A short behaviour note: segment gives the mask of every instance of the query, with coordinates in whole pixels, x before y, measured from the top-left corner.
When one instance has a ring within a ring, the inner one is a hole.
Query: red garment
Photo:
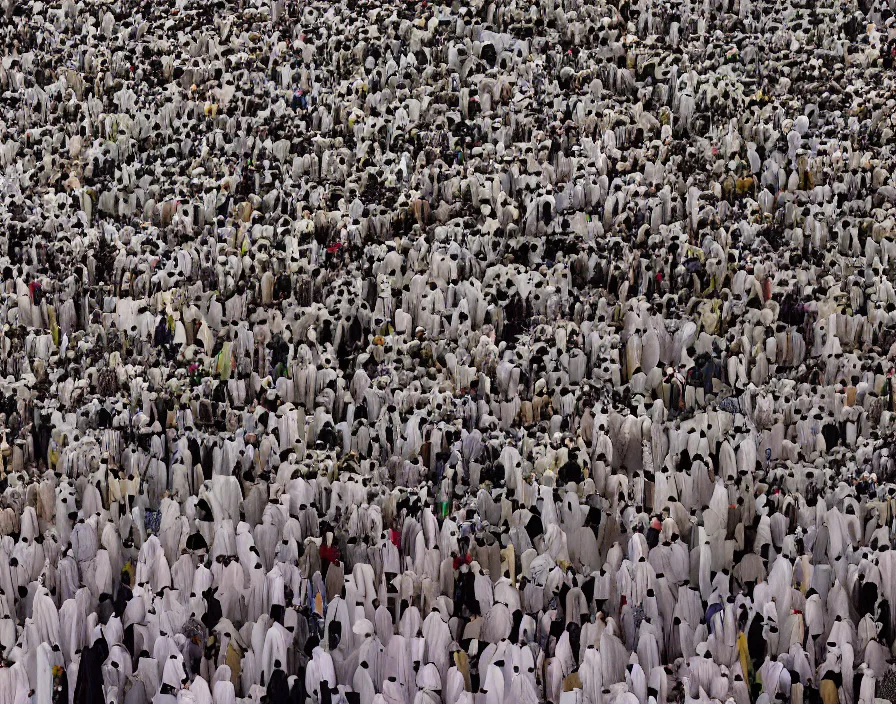
[[[397,548],[401,549],[401,533],[393,529],[390,529],[390,538],[392,542]]]
[[[454,558],[453,562],[453,566],[456,571],[464,564],[468,564],[472,561],[470,556],[471,555],[467,554],[461,557],[459,556]]]
[[[333,546],[327,546],[322,544],[319,551],[321,559],[331,563],[338,562],[339,560],[339,551],[337,547]]]

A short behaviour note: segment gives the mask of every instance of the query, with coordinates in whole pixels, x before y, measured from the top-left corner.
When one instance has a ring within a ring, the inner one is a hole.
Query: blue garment
[[[712,619],[714,615],[723,611],[723,606],[719,603],[714,603],[709,606],[705,615],[705,619],[710,633],[713,633]]]

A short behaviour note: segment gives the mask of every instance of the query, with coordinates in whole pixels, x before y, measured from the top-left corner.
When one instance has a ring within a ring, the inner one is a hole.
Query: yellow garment
[[[128,561],[122,568],[122,572],[126,572],[130,578],[130,584],[135,584],[135,568],[132,562]]]
[[[221,379],[225,381],[229,379],[232,373],[233,361],[231,349],[233,345],[229,342],[224,342],[221,350],[217,357],[216,364],[216,369]]]
[[[686,244],[685,247],[686,252],[686,256],[691,257],[697,258],[701,263],[705,261],[705,253],[702,249],[691,244]]]
[[[459,672],[463,675],[465,691],[470,692],[472,688],[471,687],[470,675],[469,658],[468,653],[461,651],[456,651],[454,654],[454,662]]]
[[[737,648],[742,670],[746,679],[748,682],[752,680],[752,662],[750,658],[746,634],[742,632],[738,634],[737,641]]]

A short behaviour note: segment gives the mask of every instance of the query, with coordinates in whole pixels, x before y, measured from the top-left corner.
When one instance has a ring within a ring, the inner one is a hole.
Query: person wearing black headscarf
[[[109,654],[109,648],[102,636],[95,640],[93,644],[82,650],[75,689],[73,695],[72,704],[93,704],[99,701],[103,701],[104,696],[102,666]]]

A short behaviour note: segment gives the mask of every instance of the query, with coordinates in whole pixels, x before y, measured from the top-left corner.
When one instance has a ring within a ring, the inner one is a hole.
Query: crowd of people
[[[896,2],[873,0],[2,0],[0,82],[0,704],[871,704],[896,697],[896,459],[896,133]]]

